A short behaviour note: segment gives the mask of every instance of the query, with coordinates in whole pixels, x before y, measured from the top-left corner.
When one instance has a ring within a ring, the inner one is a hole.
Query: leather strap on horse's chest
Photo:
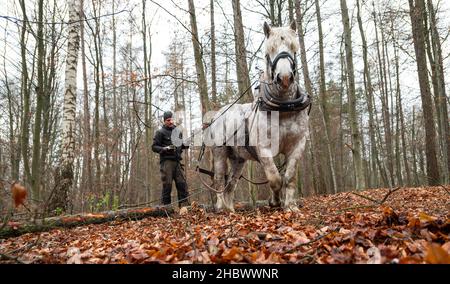
[[[254,146],[250,146],[250,132],[248,124],[248,121],[246,121],[245,130],[245,147],[247,151],[252,157],[254,159],[258,162],[260,162],[259,158],[257,154],[256,149]]]
[[[300,88],[297,88],[297,94],[295,99],[288,101],[282,101],[271,95],[268,85],[266,83],[262,83],[262,85],[258,86],[259,90],[260,110],[265,111],[295,112],[301,111],[307,108],[311,105],[311,96],[301,91]]]
[[[249,121],[247,118],[244,123],[245,123],[245,144],[244,146],[247,151],[252,157],[254,159],[258,162],[260,162],[259,158],[257,154],[256,149],[254,146],[250,146],[250,136]],[[233,133],[233,140],[235,136],[236,137],[237,134],[239,129],[235,129],[237,130]],[[235,157],[231,159],[238,159],[238,156]],[[223,146],[226,146],[226,143],[224,143]]]

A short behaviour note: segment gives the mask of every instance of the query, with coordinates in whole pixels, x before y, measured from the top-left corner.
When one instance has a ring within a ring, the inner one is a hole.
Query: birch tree
[[[60,165],[56,172],[55,189],[50,197],[48,211],[54,213],[55,210],[66,211],[69,205],[68,192],[73,182],[73,168],[75,145],[75,126],[76,104],[77,78],[77,71],[78,55],[80,44],[80,36],[79,38],[80,24],[81,4],[80,0],[72,0],[69,5],[68,45],[67,54],[65,74],[65,91],[64,96],[63,119],[62,152]]]

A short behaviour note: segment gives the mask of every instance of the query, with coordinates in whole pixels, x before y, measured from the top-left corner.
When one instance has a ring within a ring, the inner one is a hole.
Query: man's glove
[[[172,151],[173,151],[177,148],[173,145],[168,145],[170,146],[163,147],[161,152],[164,153]]]

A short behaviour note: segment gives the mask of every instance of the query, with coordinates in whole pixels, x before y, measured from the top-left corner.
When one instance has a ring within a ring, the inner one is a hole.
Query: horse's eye
[[[281,37],[281,39],[283,42],[285,38],[283,37]]]

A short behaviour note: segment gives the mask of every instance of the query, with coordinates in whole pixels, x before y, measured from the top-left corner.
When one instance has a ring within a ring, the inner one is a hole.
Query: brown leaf
[[[445,243],[443,246],[442,244],[442,249],[444,249],[449,255],[450,253],[450,242]]]
[[[83,264],[82,259],[80,251],[80,249],[76,247],[72,247],[67,250],[67,255],[69,258],[66,263],[69,264]]]
[[[27,196],[27,192],[26,188],[21,185],[20,183],[16,182],[14,182],[11,187],[11,192],[14,203],[16,208],[21,205],[23,205],[25,200]]]
[[[425,262],[432,264],[450,264],[450,256],[448,252],[439,245],[435,243],[432,243],[432,244],[428,246],[427,251],[425,258]]]
[[[249,230],[244,228],[241,228],[237,233],[238,236],[243,237],[247,236],[249,234]]]
[[[223,260],[227,261],[231,261],[233,260],[237,261],[242,260],[242,256],[240,248],[236,247],[232,247],[231,249],[227,249],[223,252],[222,256]]]
[[[187,207],[183,207],[179,210],[179,214],[182,216],[187,215],[188,211],[188,208]]]
[[[406,257],[400,258],[399,263],[402,264],[419,264],[423,262],[417,257],[412,256],[408,256]]]
[[[435,217],[430,216],[423,212],[420,212],[419,215],[419,220],[422,222],[432,222],[438,219]]]

